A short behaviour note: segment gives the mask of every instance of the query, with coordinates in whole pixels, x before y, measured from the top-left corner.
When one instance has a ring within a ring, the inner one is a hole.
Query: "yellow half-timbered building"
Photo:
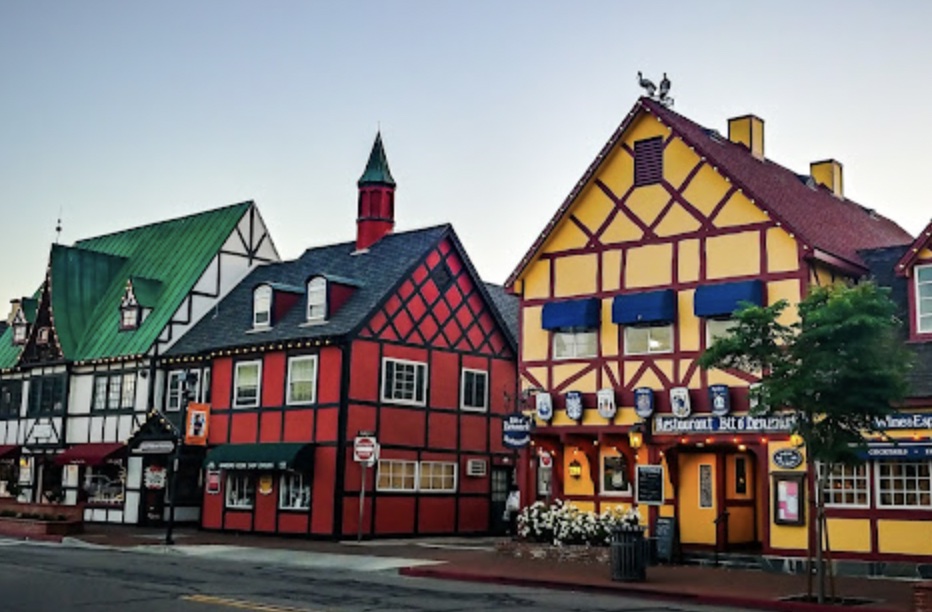
[[[764,157],[764,122],[753,114],[728,120],[726,135],[701,126],[650,98],[639,99],[506,282],[521,299],[520,373],[528,410],[536,411],[531,452],[519,475],[526,500],[555,496],[589,510],[636,505],[652,527],[659,517],[674,517],[681,545],[695,549],[754,550],[775,558],[796,558],[806,551],[809,520],[810,467],[790,434],[793,424],[787,417],[757,418],[749,413],[754,375],[738,371],[703,371],[696,360],[717,336],[728,332],[731,314],[744,301],[768,306],[783,298],[795,305],[811,286],[877,275],[876,265],[905,281],[917,265],[929,284],[909,302],[911,309],[927,300],[917,339],[932,329],[932,268],[926,243],[912,237],[892,221],[844,197],[842,165],[833,159],[813,163],[805,174],[798,174]],[[932,530],[920,527],[927,550],[917,551],[905,532],[932,516],[932,502],[926,494],[923,508],[885,508],[887,524],[870,516],[882,501],[878,468],[870,463],[865,472],[837,474],[829,531],[840,558],[902,558],[932,555]],[[890,430],[904,439],[929,438],[932,426]],[[850,507],[843,504],[851,487],[869,492]],[[907,410],[919,415],[929,403],[917,399]],[[552,473],[539,470],[540,456],[553,465]],[[919,473],[928,475],[932,452]],[[894,271],[901,255],[905,265]]]

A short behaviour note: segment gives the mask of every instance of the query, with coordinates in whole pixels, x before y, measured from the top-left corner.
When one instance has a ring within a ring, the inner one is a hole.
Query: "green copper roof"
[[[394,187],[396,184],[391,174],[382,142],[380,133],[377,133],[375,141],[369,157],[368,162],[363,174],[358,182],[358,186],[371,185],[386,185]]]
[[[80,241],[72,247],[53,245],[50,257],[51,308],[56,332],[66,360],[78,361],[143,354],[148,351],[242,217],[252,205],[251,201]],[[120,303],[131,278],[141,306],[151,309],[136,331],[120,331]],[[11,330],[6,330],[0,338],[0,369],[15,366],[21,347],[12,347]]]

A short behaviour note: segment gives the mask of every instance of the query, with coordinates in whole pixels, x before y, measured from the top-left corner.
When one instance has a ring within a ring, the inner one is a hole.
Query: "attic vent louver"
[[[657,137],[638,141],[634,143],[634,186],[641,186],[659,183],[663,176],[663,137]]]

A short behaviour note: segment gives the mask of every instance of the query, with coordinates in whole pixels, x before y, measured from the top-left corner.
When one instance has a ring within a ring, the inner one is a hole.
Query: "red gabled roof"
[[[932,221],[919,234],[906,251],[900,260],[896,263],[895,273],[899,276],[907,276],[910,269],[921,251],[927,247],[932,247]]]
[[[860,267],[867,267],[856,251],[863,249],[902,245],[912,242],[912,237],[894,222],[850,200],[836,197],[825,188],[813,185],[807,176],[801,176],[769,160],[755,158],[745,146],[731,142],[716,132],[703,127],[651,99],[641,97],[569,195],[506,282],[506,286],[511,286],[543,244],[554,227],[567,211],[581,190],[593,176],[631,123],[643,111],[650,112],[747,195],[809,248]]]

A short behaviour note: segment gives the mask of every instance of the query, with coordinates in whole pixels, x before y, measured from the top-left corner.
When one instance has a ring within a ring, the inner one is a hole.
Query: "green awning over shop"
[[[313,446],[309,444],[297,443],[261,443],[257,444],[229,444],[216,447],[208,451],[203,466],[208,469],[243,470],[304,470],[310,468],[313,457]]]

